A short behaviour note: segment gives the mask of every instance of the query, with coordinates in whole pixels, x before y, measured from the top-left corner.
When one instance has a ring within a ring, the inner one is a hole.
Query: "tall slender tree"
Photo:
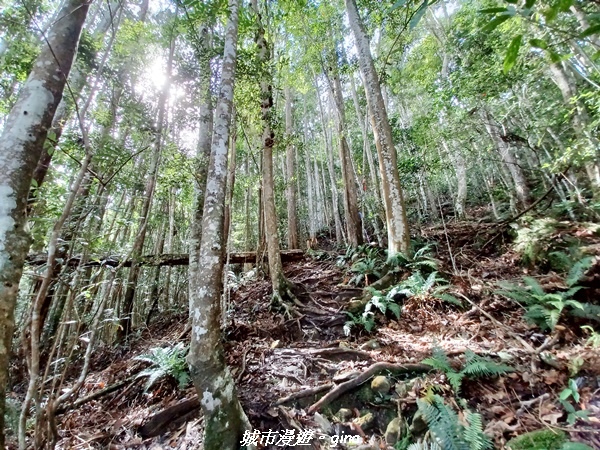
[[[8,362],[14,325],[14,310],[24,261],[30,246],[30,238],[25,228],[27,219],[26,213],[27,199],[32,176],[42,152],[42,148],[57,107],[62,97],[67,78],[72,66],[82,29],[90,4],[89,0],[69,0],[64,5],[48,34],[41,51],[15,105],[8,116],[0,141],[0,420],[0,448],[4,447],[5,396],[8,379]]]
[[[226,242],[224,229],[228,147],[233,107],[233,98],[237,51],[238,21],[238,0],[230,0],[228,25],[226,29],[220,89],[216,107],[209,165],[204,201],[201,238],[198,234],[199,227],[194,225],[190,245],[189,292],[189,311],[192,323],[192,335],[188,361],[193,382],[197,390],[204,415],[205,431],[204,448],[208,450],[229,450],[238,449],[242,434],[247,425],[247,419],[238,400],[233,378],[225,363],[221,334],[221,298],[223,291],[223,273]]]
[[[291,290],[291,284],[284,275],[281,258],[275,197],[273,166],[273,150],[275,142],[275,134],[273,130],[273,80],[270,66],[271,52],[265,36],[265,31],[258,5],[258,0],[252,0],[252,6],[257,24],[257,29],[255,39],[258,51],[258,63],[260,67],[261,117],[261,124],[263,128],[262,139],[262,196],[269,271],[270,278],[272,283],[273,299],[283,307],[289,310],[285,299],[296,299]]]
[[[380,84],[371,53],[369,41],[358,12],[355,0],[345,0],[346,7],[351,28],[352,28],[358,53],[360,69],[363,77],[370,118],[378,152],[380,171],[386,216],[388,239],[388,258],[399,252],[408,254],[410,249],[410,237],[405,204],[397,167],[397,158],[392,136],[391,128]]]

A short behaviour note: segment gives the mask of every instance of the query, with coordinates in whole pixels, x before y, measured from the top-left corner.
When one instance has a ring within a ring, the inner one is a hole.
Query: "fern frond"
[[[423,292],[428,292],[438,280],[436,270],[429,275],[424,284],[423,289],[422,287]]]
[[[440,294],[435,294],[435,297],[447,302],[455,305],[461,307],[463,307],[463,303],[456,297],[450,294],[446,293],[442,293]]]
[[[471,450],[487,450],[493,448],[492,440],[483,431],[482,418],[480,414],[466,411],[465,417],[467,422],[464,432],[464,438],[469,444]]]
[[[401,314],[401,310],[399,305],[391,302],[387,304],[387,309],[388,309],[394,314],[397,319],[399,319]]]
[[[583,277],[587,271],[591,266],[594,260],[594,258],[590,256],[583,258],[573,265],[567,276],[566,280],[566,284],[571,287],[578,283]]]
[[[496,376],[511,372],[515,369],[505,364],[499,364],[486,357],[482,357],[469,350],[465,352],[466,363],[461,372],[464,376],[475,377]]]
[[[437,443],[424,441],[425,442],[412,443],[409,447],[408,445],[407,450],[444,450]]]
[[[540,284],[535,278],[526,276],[523,279],[524,283],[530,288],[532,293],[535,294],[539,295],[543,295],[545,294],[544,290]]]
[[[441,348],[437,346],[433,348],[432,357],[424,359],[421,363],[429,365],[434,369],[442,371],[445,373],[454,372],[454,369],[451,367],[450,362],[445,351]]]
[[[600,323],[600,305],[597,305],[589,303],[581,303],[582,308],[573,309],[570,313],[574,316],[583,318],[595,321]]]
[[[457,395],[459,395],[461,390],[462,381],[465,375],[461,372],[447,372],[446,375],[451,386]]]
[[[508,298],[513,300],[521,304],[528,305],[534,302],[532,298],[531,293],[526,289],[521,286],[512,283],[506,282],[501,282],[497,284],[503,288],[503,289],[495,291],[496,294],[501,295]]]

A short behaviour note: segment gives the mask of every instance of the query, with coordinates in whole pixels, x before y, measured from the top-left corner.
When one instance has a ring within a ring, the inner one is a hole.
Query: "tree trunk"
[[[225,239],[223,231],[225,207],[228,147],[233,105],[233,95],[237,48],[238,14],[238,0],[230,0],[229,5],[230,14],[226,29],[220,91],[216,109],[207,182],[204,200],[201,238],[196,232],[191,236],[190,251],[189,296],[192,327],[190,351],[187,359],[190,367],[191,376],[197,391],[204,414],[205,433],[204,440],[204,450],[237,450],[247,421],[237,397],[234,381],[225,363],[220,327],[221,311],[221,296],[223,292],[223,278]]]
[[[363,117],[359,103],[358,96],[355,85],[354,76],[350,75],[350,81],[351,91],[359,126],[363,140],[364,151],[367,160],[372,187],[374,188],[376,201],[380,203],[381,199],[379,181],[377,177],[373,156],[369,142],[367,131],[368,123],[368,118]]]
[[[331,92],[337,111],[337,117],[339,140],[339,154],[342,172],[342,177],[344,185],[344,196],[346,227],[346,234],[349,244],[354,247],[362,244],[362,226],[358,208],[358,198],[349,145],[346,138],[346,120],[344,102],[341,83],[338,72],[334,70],[332,74],[333,84],[331,87]]]
[[[41,186],[45,180],[56,147],[61,137],[66,124],[73,111],[73,102],[77,101],[86,83],[86,78],[89,74],[85,72],[83,68],[75,66],[69,80],[69,96],[64,96],[58,106],[52,122],[52,126],[48,133],[49,137],[48,141],[44,146],[43,150],[33,175],[33,181],[31,191],[29,197],[30,209],[37,195],[37,191]],[[93,38],[97,40],[101,39],[113,24],[113,32],[104,52],[104,56],[96,76],[99,76],[102,72],[113,46],[126,2],[122,4],[116,2],[108,4],[106,16],[94,31]],[[70,98],[71,94],[74,98]]]
[[[460,150],[455,147],[451,149],[446,141],[443,139],[442,144],[448,157],[452,163],[457,180],[457,190],[455,198],[455,213],[458,218],[465,218],[465,206],[467,195],[467,169],[465,160]]]
[[[24,262],[30,243],[30,237],[25,229],[26,223],[26,207],[31,179],[41,153],[50,126],[57,107],[62,97],[65,82],[71,68],[81,32],[89,7],[89,2],[80,0],[71,0],[66,3],[48,35],[47,45],[43,47],[22,90],[16,103],[8,115],[0,141],[0,331],[0,408],[0,448],[4,448],[4,428],[5,396],[8,379],[8,361],[14,325],[14,310]]]
[[[342,230],[342,224],[339,211],[338,193],[337,188],[333,150],[327,127],[327,123],[325,119],[325,113],[317,83],[315,78],[315,86],[317,93],[317,98],[322,126],[325,145],[327,155],[328,171],[329,175],[332,204],[332,211],[334,219],[335,229],[336,243],[340,244],[344,243],[344,236]]]
[[[201,90],[199,108],[199,137],[197,146],[196,165],[197,175],[195,179],[195,202],[191,233],[198,236],[197,244],[199,245],[202,232],[202,220],[204,204],[204,192],[206,188],[206,184],[211,148],[213,125],[213,110],[211,90],[211,79],[212,73],[210,62],[211,41],[207,26],[203,26],[200,33],[201,45],[201,53],[199,57],[201,79],[200,80],[200,88]],[[199,251],[199,247],[192,251]]]
[[[286,191],[288,227],[287,232],[288,249],[299,249],[298,238],[296,193],[295,178],[296,180],[295,169],[296,151],[293,140],[292,95],[290,88],[286,85],[285,90],[285,120],[287,145],[286,148]]]
[[[399,252],[409,255],[410,247],[410,237],[405,205],[397,167],[396,152],[393,142],[391,128],[385,106],[379,81],[370,50],[369,41],[360,19],[355,0],[345,0],[350,25],[353,31],[358,52],[360,69],[364,79],[365,91],[373,130],[377,146],[382,184],[388,236],[388,258]]]
[[[502,161],[510,174],[513,182],[516,195],[523,208],[527,208],[531,201],[531,195],[525,175],[509,144],[503,140],[499,130],[500,126],[486,110],[483,110],[482,116],[484,120],[485,127],[502,159]]]
[[[278,229],[278,222],[275,203],[274,181],[273,174],[273,151],[275,134],[272,129],[272,110],[273,106],[272,75],[269,67],[271,58],[271,53],[265,37],[265,32],[262,22],[261,15],[258,9],[257,0],[253,0],[252,5],[257,23],[256,42],[258,49],[258,58],[261,69],[261,79],[260,83],[261,97],[261,120],[263,128],[262,141],[263,145],[262,162],[262,187],[265,228],[269,270],[269,274],[272,282],[273,298],[275,302],[284,305],[284,299],[290,299],[294,297],[290,289],[291,285],[284,275],[281,259]]]

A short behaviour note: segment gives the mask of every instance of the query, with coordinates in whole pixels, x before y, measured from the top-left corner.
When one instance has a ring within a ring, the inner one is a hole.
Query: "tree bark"
[[[192,325],[191,345],[188,360],[192,379],[197,390],[204,415],[205,430],[204,445],[205,450],[237,450],[247,421],[237,397],[234,381],[225,363],[220,327],[225,243],[224,226],[228,147],[233,106],[233,96],[237,49],[238,19],[238,0],[229,0],[229,18],[226,29],[220,91],[216,108],[209,166],[204,202],[201,237],[196,233],[192,235],[190,244],[191,258],[189,281],[189,308]]]
[[[287,145],[286,148],[286,187],[287,213],[288,226],[287,233],[288,249],[295,249],[299,248],[298,237],[297,214],[296,212],[297,208],[295,182],[296,177],[295,170],[296,150],[293,141],[292,93],[290,87],[286,85],[285,90],[285,120]]]
[[[14,325],[14,310],[23,266],[30,244],[30,237],[25,229],[27,200],[32,176],[43,149],[43,145],[56,110],[62,96],[66,80],[71,68],[81,32],[89,7],[89,2],[80,0],[70,0],[65,4],[47,37],[47,43],[42,49],[22,90],[16,103],[8,115],[0,141],[0,331],[0,408],[0,448],[4,448],[4,428],[5,396],[8,380],[8,362]]]
[[[344,102],[342,90],[342,86],[339,75],[335,69],[331,75],[332,81],[331,92],[337,111],[337,119],[339,139],[339,154],[342,172],[342,177],[344,185],[344,195],[346,230],[346,234],[349,244],[354,247],[362,244],[362,226],[358,208],[358,197],[353,169],[351,160],[350,149],[346,137],[346,119]]]
[[[33,175],[34,182],[30,190],[29,201],[30,204],[34,202],[37,195],[37,191],[44,182],[56,147],[62,135],[65,126],[73,111],[73,103],[77,101],[86,83],[86,79],[89,74],[84,68],[75,66],[69,79],[69,96],[63,96],[58,106],[52,122],[52,126],[49,131],[48,142],[44,145],[43,150]],[[99,76],[102,72],[113,46],[126,2],[114,2],[107,5],[106,16],[94,31],[93,38],[97,40],[101,39],[107,32],[113,23],[113,32],[105,50],[103,59],[96,76]],[[74,98],[70,98],[71,94]]]
[[[273,170],[273,151],[275,134],[272,129],[272,110],[273,106],[272,75],[269,67],[271,56],[270,49],[265,37],[265,32],[261,17],[256,0],[252,0],[252,5],[257,23],[257,30],[255,39],[258,50],[258,59],[261,69],[260,89],[261,93],[261,121],[263,128],[262,141],[263,145],[262,162],[262,189],[265,226],[265,233],[268,257],[269,273],[272,284],[273,300],[283,306],[286,298],[293,298],[290,288],[291,284],[285,277],[281,260],[278,227],[278,222],[275,201]]]
[[[325,119],[325,113],[318,87],[317,81],[315,78],[315,84],[317,101],[319,108],[320,115],[324,140],[327,156],[327,163],[330,182],[331,197],[332,203],[332,213],[334,218],[336,242],[338,244],[344,243],[344,235],[342,231],[342,224],[339,211],[338,193],[337,188],[335,168],[333,152],[331,141],[327,128],[327,122]]]
[[[529,207],[531,200],[531,195],[524,172],[518,161],[512,151],[509,144],[503,140],[499,129],[499,125],[487,111],[483,110],[482,115],[486,129],[502,159],[502,161],[507,169],[514,184],[514,189],[517,197],[523,208]]]
[[[385,209],[388,237],[388,258],[399,252],[409,255],[410,247],[410,237],[405,205],[397,167],[396,151],[393,143],[391,127],[389,121],[382,94],[381,88],[370,50],[369,40],[363,27],[358,11],[355,0],[345,0],[346,7],[351,28],[352,28],[359,57],[359,63],[364,82],[371,123],[377,146]]]

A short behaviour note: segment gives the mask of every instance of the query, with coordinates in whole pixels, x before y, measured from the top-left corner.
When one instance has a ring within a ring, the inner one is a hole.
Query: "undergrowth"
[[[157,382],[163,378],[170,377],[176,380],[180,388],[186,387],[190,381],[190,377],[186,360],[186,356],[188,349],[181,342],[171,347],[156,347],[151,349],[150,353],[139,355],[133,359],[142,361],[152,364],[138,374],[136,378],[149,377],[145,387],[146,392]]]
[[[547,292],[536,279],[529,277],[523,277],[524,286],[508,282],[499,282],[502,289],[495,292],[513,300],[522,306],[526,311],[525,318],[530,322],[538,326],[543,330],[554,330],[565,312],[570,315],[600,322],[600,306],[575,300],[574,295],[583,288],[577,285],[593,262],[593,258],[587,257],[574,264],[565,279],[567,290],[558,290],[554,292]]]
[[[443,349],[439,347],[434,347],[432,357],[424,359],[421,363],[429,365],[433,368],[444,373],[455,393],[459,396],[461,389],[462,383],[465,378],[473,379],[483,377],[492,377],[512,372],[513,368],[507,365],[497,363],[489,358],[480,356],[469,350],[465,350],[465,362],[461,369],[457,370],[453,368],[447,355]]]
[[[461,418],[454,409],[445,403],[442,397],[431,392],[421,399],[417,400],[418,410],[428,425],[431,436],[429,447],[415,446],[408,448],[432,448],[431,444],[445,450],[485,450],[493,448],[491,440],[483,431],[483,424],[481,415],[470,411],[465,408],[461,413]]]

